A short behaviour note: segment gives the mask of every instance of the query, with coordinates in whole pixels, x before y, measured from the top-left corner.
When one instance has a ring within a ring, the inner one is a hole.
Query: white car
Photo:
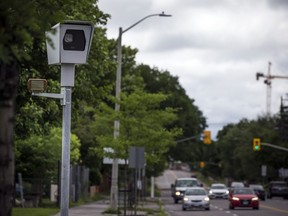
[[[173,199],[175,204],[179,202],[177,201],[183,200],[183,197],[186,190],[190,188],[196,187],[200,187],[203,185],[195,178],[178,178],[175,180],[175,184],[171,184],[171,190]]]
[[[184,194],[182,208],[183,211],[185,211],[189,209],[201,209],[210,210],[210,200],[207,194],[205,189],[201,187],[195,187],[193,188],[187,189]]]
[[[209,191],[208,195],[210,199],[217,198],[221,198],[228,199],[229,191],[225,184],[217,183],[213,183],[215,184],[212,184],[209,190]]]

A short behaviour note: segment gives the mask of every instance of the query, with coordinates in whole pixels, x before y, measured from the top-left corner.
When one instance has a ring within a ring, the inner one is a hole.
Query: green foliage
[[[283,167],[287,167],[287,162],[288,158],[286,153],[272,148],[262,146],[261,150],[258,152],[253,151],[252,142],[253,138],[257,137],[261,138],[261,142],[272,143],[276,145],[284,146],[288,145],[281,142],[277,128],[278,120],[277,116],[269,118],[265,117],[260,117],[256,120],[249,121],[245,119],[236,124],[231,124],[224,127],[222,131],[219,132],[217,146],[219,152],[218,157],[221,161],[222,176],[233,179],[242,180],[246,180],[252,182],[256,182],[262,180],[261,173],[261,166],[267,164],[268,168],[267,178],[278,178],[275,175],[275,171]]]
[[[104,155],[103,148],[106,147],[111,147],[116,153],[108,156],[112,158],[116,157],[126,159],[129,155],[129,150],[130,146],[140,146],[145,147],[147,170],[152,172],[156,166],[161,167],[163,172],[165,161],[163,157],[165,154],[174,143],[174,138],[181,134],[181,129],[175,128],[168,129],[165,127],[177,119],[177,116],[174,109],[170,108],[161,109],[160,104],[168,98],[165,95],[160,93],[154,94],[144,92],[141,87],[134,85],[135,89],[132,89],[131,85],[129,89],[129,94],[123,93],[121,95],[120,107],[121,107],[119,112],[115,112],[113,108],[104,103],[100,104],[99,109],[95,116],[95,134],[98,134],[97,140],[101,148],[95,149],[99,154]],[[120,134],[118,138],[114,140],[113,133],[114,128],[113,125],[115,119],[118,119],[120,123]],[[138,82],[140,80],[134,79]]]
[[[71,163],[80,162],[91,169],[91,183],[101,183],[100,171],[102,167],[102,147],[114,146],[121,157],[128,157],[128,147],[132,145],[145,146],[147,157],[148,173],[155,175],[164,169],[167,155],[172,153],[176,158],[179,153],[170,150],[175,144],[176,137],[198,134],[205,127],[205,120],[199,110],[188,97],[178,81],[178,77],[172,77],[167,71],[163,72],[146,66],[137,66],[135,59],[138,50],[130,47],[123,47],[122,81],[121,112],[116,114],[113,109],[115,100],[112,96],[115,91],[116,65],[116,40],[107,40],[105,28],[96,26],[87,65],[76,66],[75,81],[72,98],[72,112],[71,131],[78,137],[71,137],[71,146],[74,146],[71,153]],[[50,30],[52,26],[65,20],[87,20],[96,25],[105,25],[110,16],[100,11],[95,0],[87,0],[79,2],[69,0],[49,1],[33,0],[25,3],[15,0],[4,0],[0,2],[1,9],[0,14],[2,22],[0,28],[0,61],[7,63],[12,60],[17,60],[21,66],[19,81],[16,112],[15,138],[16,142],[16,166],[17,172],[22,172],[23,176],[33,177],[40,176],[52,176],[55,171],[56,163],[60,158],[61,133],[58,131],[62,124],[62,107],[59,100],[41,97],[32,97],[27,88],[27,82],[29,78],[44,78],[48,80],[48,93],[60,93],[60,67],[47,65],[47,58],[45,42],[45,31]],[[116,118],[120,120],[120,137],[116,142],[113,138],[113,123]],[[190,158],[188,153],[185,157]],[[44,172],[39,172],[40,168]]]
[[[40,152],[28,143],[33,143],[38,146],[37,140],[44,145],[52,147],[45,141],[51,133],[51,128],[62,126],[62,107],[57,99],[41,97],[31,97],[31,93],[27,89],[27,82],[29,78],[44,78],[48,80],[48,93],[60,93],[60,66],[48,66],[45,41],[45,31],[50,30],[52,26],[59,22],[66,20],[85,20],[90,21],[95,24],[105,25],[109,16],[100,11],[94,0],[88,0],[77,2],[69,0],[49,1],[33,0],[28,3],[23,4],[22,2],[13,0],[9,1],[4,0],[0,2],[1,8],[0,15],[2,19],[0,29],[1,33],[0,38],[0,59],[5,62],[15,59],[20,62],[21,66],[17,99],[15,136],[17,153],[16,169],[22,172],[24,176],[34,177],[38,172],[32,173],[33,162],[38,161],[45,157],[50,158],[49,152]],[[89,145],[94,145],[90,141],[85,139],[90,135],[83,132],[81,122],[89,126],[90,120],[82,113],[82,109],[96,106],[105,95],[110,94],[113,85],[111,80],[111,76],[114,66],[110,60],[109,48],[113,42],[108,40],[104,28],[96,27],[94,33],[94,37],[90,51],[89,64],[76,67],[75,88],[73,88],[72,105],[72,119],[71,124],[72,130],[76,135],[79,131],[79,139],[81,139],[81,145],[80,152],[71,152],[71,162],[80,161],[79,155],[81,152],[81,160],[85,165],[89,167],[99,164],[99,159],[93,155],[89,154]],[[54,164],[50,161],[45,161],[45,172],[50,173],[50,169]],[[28,157],[27,153],[30,149],[34,155],[40,154],[36,159]],[[61,149],[56,154],[52,155],[56,163],[61,153]],[[57,137],[50,137],[55,140],[61,141],[61,134]]]
[[[61,161],[62,137],[62,130],[59,128],[52,128],[49,134],[42,136],[33,135],[28,138],[24,140],[17,140],[16,145],[16,162],[17,172],[21,172],[24,178],[49,178],[56,177],[57,169],[58,165],[57,164],[60,159]],[[76,135],[71,134],[71,162],[75,163],[79,161],[80,154],[79,150],[80,142]]]
[[[96,168],[98,167],[92,167],[90,170],[89,174],[90,180],[91,185],[101,185],[103,181],[102,175],[101,174],[99,170],[99,169]]]
[[[153,93],[162,93],[168,96],[166,100],[160,103],[162,108],[167,107],[173,108],[176,112],[177,116],[177,120],[168,125],[167,128],[174,127],[181,128],[183,133],[182,136],[177,138],[180,139],[195,136],[197,137],[194,140],[183,143],[179,143],[173,147],[170,148],[168,155],[175,160],[180,160],[184,162],[191,162],[191,158],[193,158],[193,153],[195,150],[195,143],[199,139],[202,132],[206,126],[206,120],[201,112],[198,107],[194,104],[194,100],[189,98],[185,91],[178,81],[178,77],[174,77],[167,71],[161,71],[156,68],[151,69],[148,65],[141,65],[137,66],[136,71],[143,79],[145,83],[145,91]]]

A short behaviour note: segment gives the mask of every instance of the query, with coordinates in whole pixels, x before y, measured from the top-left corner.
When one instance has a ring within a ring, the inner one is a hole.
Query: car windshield
[[[286,187],[286,184],[284,183],[278,182],[280,183],[273,183],[273,186],[282,187]]]
[[[235,182],[231,184],[231,187],[244,187],[244,184],[240,182]]]
[[[249,188],[236,188],[235,190],[234,188],[233,194],[254,194],[253,190],[252,190]]]
[[[185,195],[206,195],[206,194],[205,190],[201,189],[194,189],[190,190],[187,190],[185,193]]]
[[[249,186],[253,189],[263,190],[264,189],[262,185],[251,185]]]
[[[198,186],[198,182],[196,180],[190,179],[192,180],[177,180],[176,183],[176,187],[189,187]]]
[[[223,185],[212,185],[211,188],[214,189],[225,189],[227,188]]]

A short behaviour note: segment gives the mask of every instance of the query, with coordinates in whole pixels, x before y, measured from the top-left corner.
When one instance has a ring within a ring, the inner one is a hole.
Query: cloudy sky
[[[159,69],[168,71],[179,78],[180,83],[190,98],[195,99],[195,104],[203,113],[206,118],[213,137],[228,123],[235,123],[244,118],[255,119],[260,115],[264,115],[267,111],[266,101],[267,93],[267,87],[264,83],[265,78],[261,78],[256,82],[256,72],[261,72],[266,76],[268,72],[268,62],[271,61],[271,75],[288,76],[288,0],[259,0],[255,1],[249,0],[98,0],[98,6],[104,12],[110,14],[111,18],[106,25],[108,38],[118,38],[119,27],[126,29],[139,20],[148,15],[164,12],[173,16],[171,17],[152,17],[147,19],[123,34],[122,44],[139,50],[136,59],[138,63],[143,63]],[[288,79],[273,79],[271,95],[271,115],[279,113],[280,97],[288,94]]]

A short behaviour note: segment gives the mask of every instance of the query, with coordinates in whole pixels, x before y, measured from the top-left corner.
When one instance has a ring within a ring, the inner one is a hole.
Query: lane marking
[[[288,215],[288,210],[284,210],[269,206],[261,204],[261,206],[259,207],[261,207],[272,210],[283,213],[287,213]]]

